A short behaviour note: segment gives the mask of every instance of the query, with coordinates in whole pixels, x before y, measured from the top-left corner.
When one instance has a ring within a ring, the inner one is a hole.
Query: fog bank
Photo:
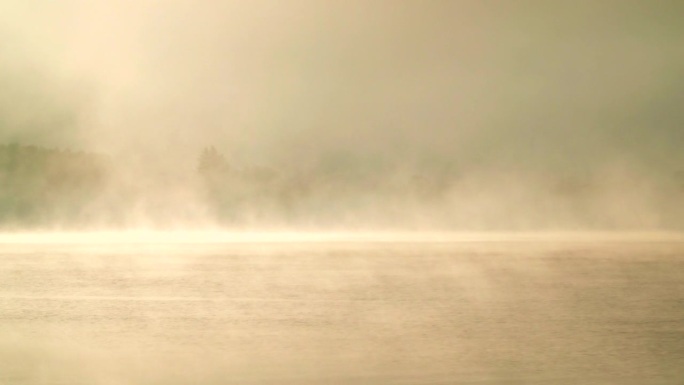
[[[4,204],[0,222],[7,228],[165,228],[218,227],[379,228],[483,230],[572,229],[682,229],[684,117],[680,107],[684,101],[681,4],[664,1],[637,3],[620,1],[559,3],[451,1],[354,1],[336,5],[305,0],[288,2],[153,1],[8,1],[0,3],[0,142],[98,153],[108,158],[107,181],[93,193],[27,200],[15,177],[0,180]],[[213,147],[226,163],[210,172],[198,172],[203,150]],[[29,221],[21,206],[39,213]]]

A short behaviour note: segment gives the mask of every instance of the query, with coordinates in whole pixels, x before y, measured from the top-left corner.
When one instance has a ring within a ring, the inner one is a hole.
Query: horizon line
[[[415,243],[503,242],[532,242],[555,241],[559,242],[606,241],[635,242],[666,241],[684,242],[684,231],[668,231],[577,230],[503,231],[386,230],[234,230],[213,229],[209,230],[171,230],[125,229],[123,230],[109,230],[61,231],[57,230],[39,231],[0,231],[0,244],[202,244],[259,243]]]

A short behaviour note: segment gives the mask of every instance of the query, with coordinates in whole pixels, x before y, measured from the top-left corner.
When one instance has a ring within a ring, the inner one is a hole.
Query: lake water
[[[0,244],[0,384],[168,385],[194,384],[684,384],[684,243],[677,241],[526,241],[488,242],[308,242],[176,244]]]

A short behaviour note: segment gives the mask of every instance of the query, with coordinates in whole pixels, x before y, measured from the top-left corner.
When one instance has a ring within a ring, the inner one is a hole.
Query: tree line
[[[427,167],[405,172],[362,171],[364,165],[328,165],[302,171],[236,165],[214,147],[204,148],[196,159],[189,160],[196,170],[190,175],[157,175],[148,170],[131,170],[104,154],[15,144],[0,145],[0,228],[26,228],[56,225],[67,227],[108,226],[127,226],[147,220],[163,225],[175,220],[181,225],[202,217],[214,224],[231,225],[254,224],[282,225],[341,226],[370,219],[383,220],[388,224],[443,218],[445,222],[461,221],[466,225],[484,212],[496,220],[501,212],[516,206],[527,208],[529,196],[537,197],[531,211],[539,212],[543,221],[545,209],[552,218],[562,210],[568,218],[591,223],[593,214],[603,215],[603,202],[610,202],[612,195],[606,193],[609,183],[591,176],[583,178],[554,175],[527,182],[516,177],[478,179],[478,173],[464,173],[456,167]],[[666,197],[684,197],[684,173],[671,178]],[[671,223],[679,223],[681,209],[668,208],[664,216]],[[617,187],[633,185],[618,179]]]
[[[39,224],[52,217],[74,216],[87,202],[95,197],[106,182],[109,160],[104,156],[96,154],[76,151],[44,148],[29,145],[7,144],[0,146],[0,220],[5,223],[12,223],[20,225],[28,225]]]

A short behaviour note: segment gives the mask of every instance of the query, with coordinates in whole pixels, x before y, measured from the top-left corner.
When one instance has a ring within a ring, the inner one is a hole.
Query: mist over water
[[[8,164],[29,164],[30,157],[3,157],[1,220],[7,228],[190,228],[205,227],[376,228],[481,230],[682,229],[682,217],[682,83],[681,7],[671,2],[637,3],[510,4],[469,1],[416,3],[388,1],[323,4],[314,1],[272,2],[112,2],[69,0],[57,4],[47,1],[3,1],[0,7],[0,142],[83,151],[105,157],[101,181],[66,184],[74,192],[56,197],[54,184],[33,181],[23,190],[15,186],[25,183]],[[198,172],[203,152],[212,148],[224,158],[224,165],[204,174]],[[54,178],[63,181],[79,171],[67,167]]]
[[[683,5],[669,1],[629,2],[620,0],[556,2],[354,0],[336,3],[313,1],[0,0],[0,385],[339,384],[680,384],[683,378],[684,228],[684,82]]]

